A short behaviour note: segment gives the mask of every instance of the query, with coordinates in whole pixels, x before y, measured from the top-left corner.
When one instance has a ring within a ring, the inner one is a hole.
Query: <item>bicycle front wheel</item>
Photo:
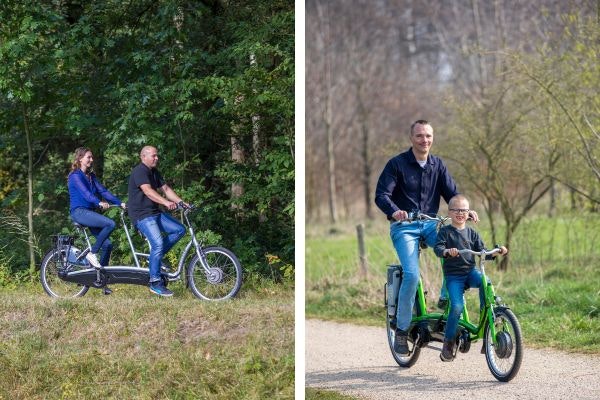
[[[520,324],[512,311],[506,308],[498,308],[494,309],[495,317],[494,323],[497,343],[493,345],[489,324],[485,326],[484,339],[484,345],[487,364],[491,372],[498,381],[507,382],[514,378],[520,369],[523,353],[522,336]]]
[[[202,249],[208,269],[206,271],[197,255],[194,256],[188,265],[187,272],[187,282],[194,295],[199,298],[206,300],[223,300],[234,297],[241,288],[242,280],[242,270],[241,265],[234,253],[227,249],[222,247],[207,247]]]
[[[58,298],[79,297],[85,295],[89,288],[88,286],[83,286],[76,283],[65,281],[61,279],[59,273],[63,273],[63,261],[66,256],[65,250],[52,249],[46,254],[41,263],[40,270],[40,281],[45,291],[49,296]]]

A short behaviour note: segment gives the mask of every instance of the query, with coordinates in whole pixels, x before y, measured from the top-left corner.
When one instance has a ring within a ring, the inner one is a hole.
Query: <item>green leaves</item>
[[[27,175],[19,157],[26,152],[23,110],[24,105],[32,137],[33,184],[35,217],[42,241],[64,226],[67,219],[68,195],[65,187],[72,151],[79,146],[90,146],[94,153],[94,168],[101,181],[119,197],[125,198],[130,169],[138,162],[141,146],[152,144],[159,148],[161,174],[186,201],[201,203],[202,228],[222,236],[223,244],[244,255],[243,263],[257,266],[254,271],[269,272],[264,254],[277,254],[286,265],[293,259],[293,224],[294,68],[293,3],[253,1],[244,6],[225,5],[210,9],[202,2],[161,1],[125,2],[110,0],[88,2],[75,12],[62,3],[6,0],[0,6],[0,143],[10,144],[0,148],[0,201],[25,213]],[[233,162],[231,154],[232,137],[236,138],[245,157],[243,162]],[[231,186],[234,182],[245,186],[241,198],[233,198]],[[233,212],[232,203],[243,207],[243,212]]]

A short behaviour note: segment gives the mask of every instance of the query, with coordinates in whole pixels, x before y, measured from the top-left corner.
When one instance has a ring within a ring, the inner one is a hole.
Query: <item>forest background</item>
[[[204,237],[232,249],[242,261],[246,281],[262,277],[277,281],[293,277],[294,185],[294,4],[288,1],[181,1],[107,0],[90,2],[57,0],[34,1],[8,0],[0,3],[0,224],[0,286],[12,286],[35,276],[41,258],[50,245],[50,235],[69,229],[67,178],[75,147],[89,146],[94,154],[94,169],[102,184],[126,201],[128,174],[139,161],[139,150],[145,145],[155,145],[159,151],[159,169],[166,180],[183,199],[200,207],[196,222]],[[128,257],[124,231],[118,228],[111,237],[117,248],[112,259],[116,263]]]
[[[306,4],[306,219],[309,227],[320,223],[339,228],[341,221],[385,220],[373,201],[376,181],[386,162],[395,155],[409,148],[408,131],[412,122],[418,119],[430,120],[434,130],[432,153],[443,158],[462,192],[468,196],[491,232],[493,243],[512,245],[516,233],[525,219],[539,215],[555,216],[570,212],[598,214],[600,200],[600,81],[600,0],[540,0],[528,2],[465,0],[439,1],[385,0],[348,2],[335,0],[325,2],[310,0]],[[506,269],[511,261],[507,256],[500,267]]]

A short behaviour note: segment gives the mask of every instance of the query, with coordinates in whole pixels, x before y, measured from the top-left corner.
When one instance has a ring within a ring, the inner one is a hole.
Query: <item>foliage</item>
[[[253,272],[269,274],[265,254],[274,254],[286,263],[293,261],[294,103],[294,71],[293,4],[286,1],[267,2],[259,1],[207,2],[199,1],[125,2],[107,0],[83,3],[2,1],[0,39],[0,196],[1,206],[23,216],[27,208],[27,166],[21,159],[26,150],[24,118],[28,118],[31,134],[33,221],[41,249],[49,247],[49,234],[67,228],[68,198],[66,183],[72,151],[81,144],[93,148],[96,174],[111,191],[126,201],[128,172],[139,161],[138,152],[146,143],[159,148],[161,173],[181,197],[200,206],[199,220],[201,229],[219,234],[222,245],[244,254],[240,261]],[[232,138],[236,139],[245,155],[242,161],[231,160]],[[18,271],[28,262],[21,248],[12,255]],[[118,247],[124,248],[124,233],[116,231],[112,236]],[[236,198],[230,188],[235,184],[243,185],[243,195]],[[1,232],[0,243],[10,240],[9,234]]]
[[[533,57],[518,53],[510,53],[507,57],[513,66],[512,79],[528,87],[533,100],[537,105],[533,112],[549,115],[545,127],[551,135],[550,140],[557,148],[561,161],[557,169],[551,172],[552,177],[595,203],[600,204],[600,111],[600,96],[595,89],[600,83],[600,66],[598,59],[600,52],[600,25],[595,17],[582,17],[575,14],[564,15],[565,30],[556,36],[546,45],[540,48],[537,55]]]

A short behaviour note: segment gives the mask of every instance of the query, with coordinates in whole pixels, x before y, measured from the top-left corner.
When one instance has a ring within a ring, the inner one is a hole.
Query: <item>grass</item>
[[[260,399],[268,398],[291,399],[294,395],[294,325],[293,288],[273,285],[242,291],[235,300],[215,303],[196,300],[180,283],[174,286],[175,296],[167,299],[154,297],[142,286],[114,285],[112,296],[103,296],[96,290],[91,290],[85,297],[77,299],[50,299],[40,287],[1,292],[0,300],[0,399],[153,399],[157,398],[180,399],[226,399],[237,398]]]
[[[567,216],[551,219],[540,217],[523,222],[511,247],[511,266],[508,272],[500,272],[489,262],[486,271],[494,283],[496,291],[513,310],[519,319],[527,346],[546,347],[583,353],[600,354],[600,249],[597,245],[600,240],[600,215],[587,215],[582,217]],[[363,277],[359,274],[358,249],[354,227],[349,224],[336,226],[335,230],[325,225],[307,226],[306,251],[306,316],[311,317],[379,326],[383,326],[383,286],[386,279],[386,265],[398,262],[388,234],[389,227],[384,223],[370,223],[365,226],[369,276]],[[439,265],[430,249],[422,255],[421,268],[429,304],[434,304],[437,299],[442,276]],[[492,244],[484,222],[477,227],[487,244]],[[468,291],[467,302],[476,307],[476,291]]]
[[[348,396],[350,395],[345,395],[332,391],[310,388],[306,388],[305,399],[308,400],[347,400],[356,399],[356,397]]]

